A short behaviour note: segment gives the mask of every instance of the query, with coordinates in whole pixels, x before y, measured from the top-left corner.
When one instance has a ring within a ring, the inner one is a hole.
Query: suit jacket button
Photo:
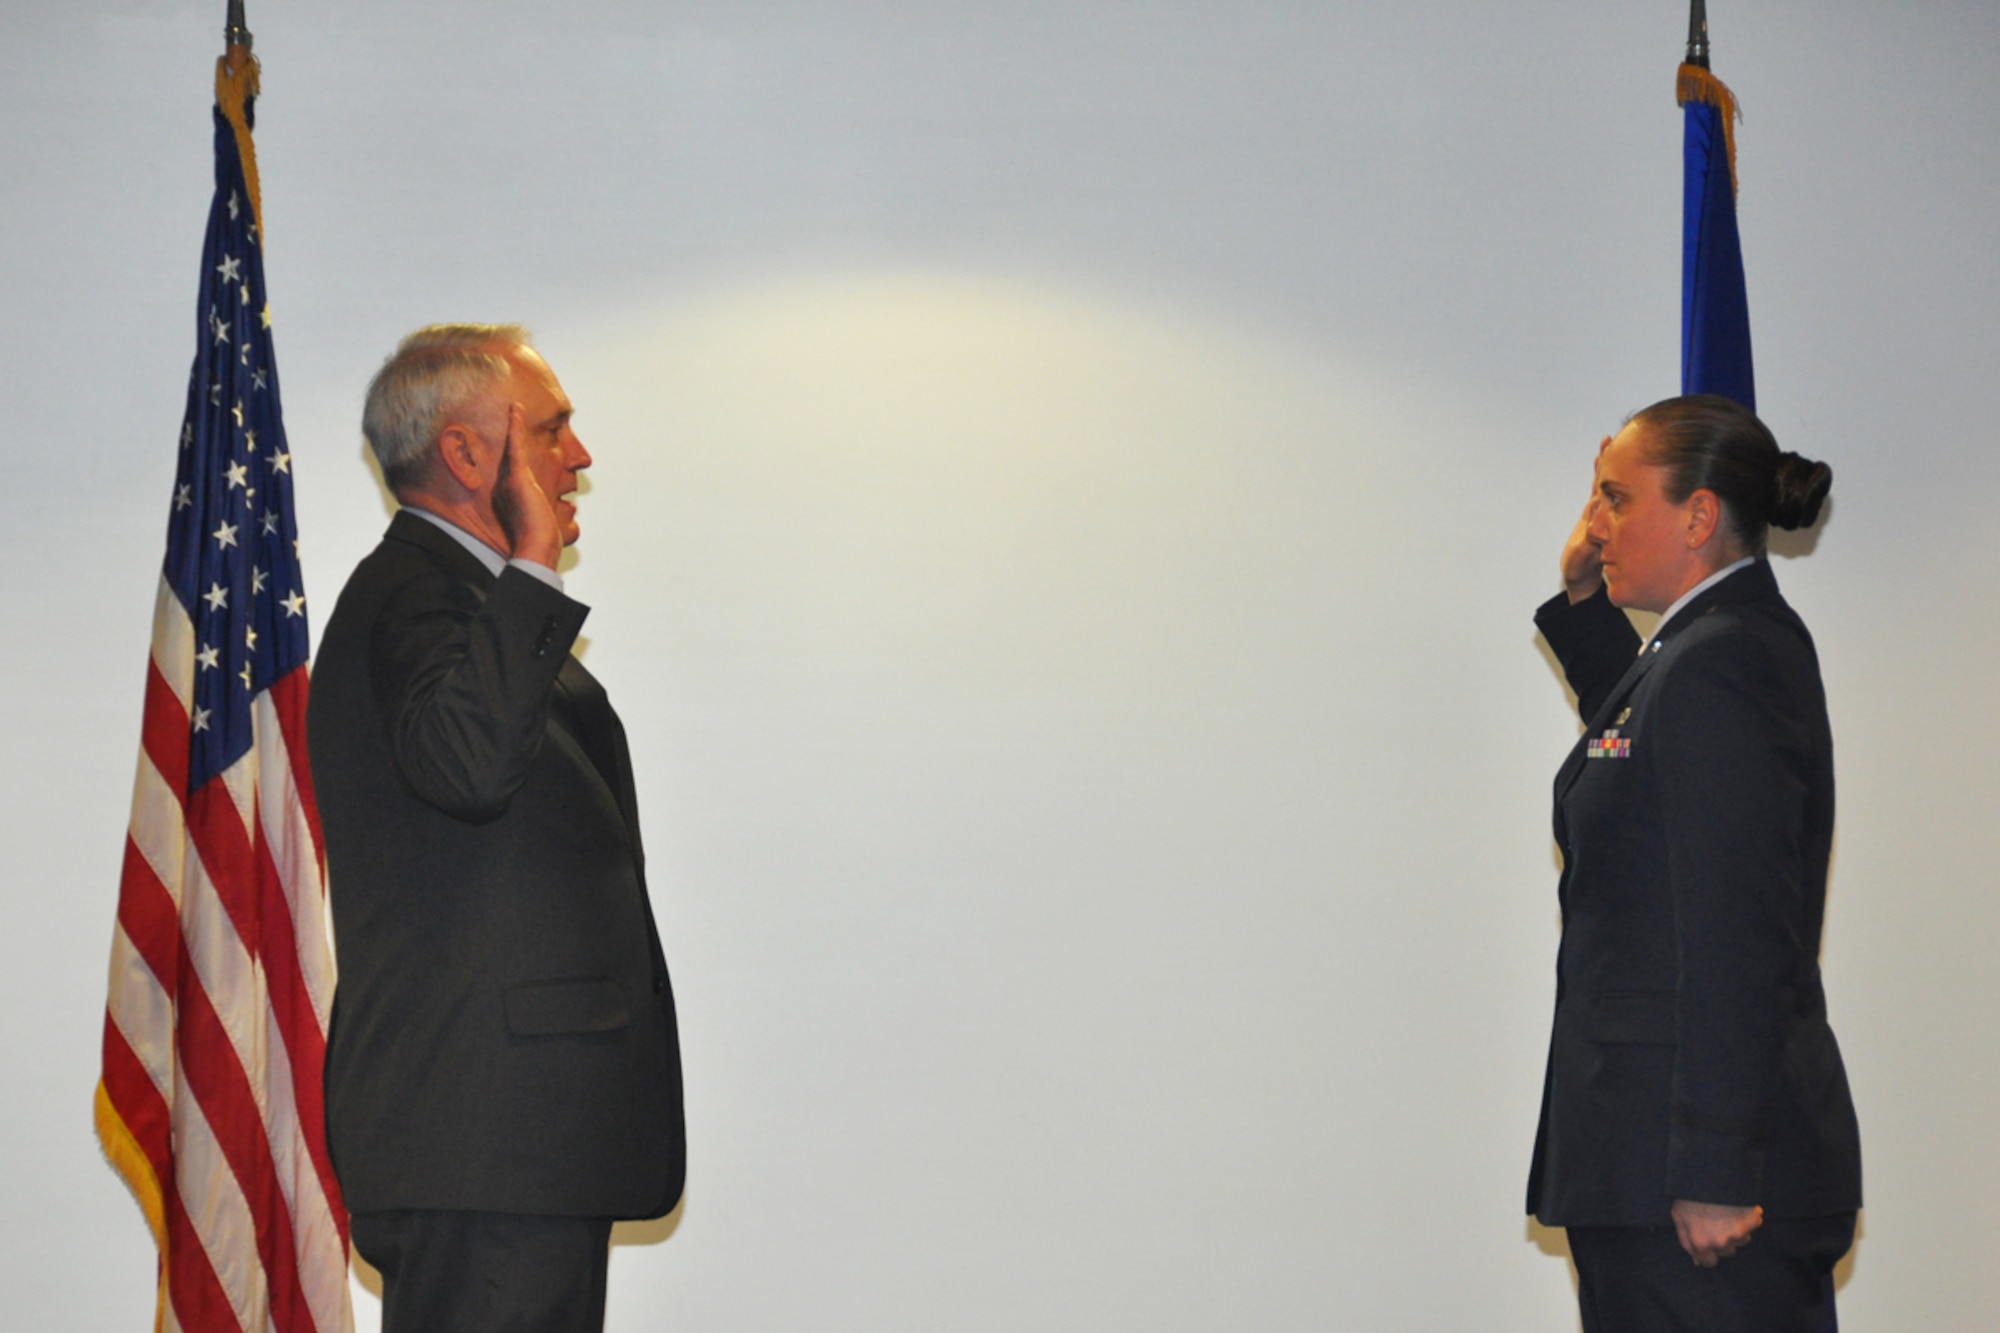
[[[540,657],[546,656],[553,642],[557,626],[557,620],[552,616],[546,619],[535,645],[535,656]]]

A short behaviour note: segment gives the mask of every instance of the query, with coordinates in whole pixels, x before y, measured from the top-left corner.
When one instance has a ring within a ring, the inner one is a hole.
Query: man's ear
[[[491,479],[486,475],[484,454],[479,437],[470,427],[455,423],[446,426],[438,438],[436,459],[446,473],[465,491],[474,494],[482,493],[489,488]]]
[[[1698,550],[1707,546],[1723,527],[1723,509],[1720,499],[1712,490],[1701,488],[1692,492],[1687,503],[1687,524],[1686,535],[1689,548]]]

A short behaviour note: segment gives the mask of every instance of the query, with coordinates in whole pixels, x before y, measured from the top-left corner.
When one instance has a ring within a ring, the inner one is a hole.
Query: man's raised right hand
[[[505,448],[493,497],[494,514],[510,543],[510,555],[555,569],[564,543],[561,528],[551,497],[547,495],[525,461],[527,427],[524,407],[518,402],[510,405]]]

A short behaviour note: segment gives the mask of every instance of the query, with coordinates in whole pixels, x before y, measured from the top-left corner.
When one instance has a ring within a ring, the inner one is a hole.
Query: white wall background
[[[1546,784],[1576,728],[1531,628],[1600,434],[1677,383],[1679,132],[1671,88],[1686,16],[1679,2],[789,2],[254,0],[268,265],[313,604],[320,615],[384,521],[356,430],[360,388],[401,332],[434,318],[526,319],[569,386],[597,460],[572,589],[593,606],[588,654],[631,728],[662,922],[682,999],[694,1165],[677,1226],[634,1229],[614,1253],[614,1330],[1572,1329],[1562,1244],[1520,1216],[1557,942]],[[1780,580],[1819,636],[1839,744],[1842,817],[1824,960],[1864,1128],[1869,1206],[1842,1297],[1849,1330],[1988,1330],[2000,1321],[2000,895],[1995,895],[2000,363],[2000,7],[1768,0],[1714,6],[1717,71],[1742,94],[1742,218],[1763,406],[1782,441],[1837,467],[1834,509],[1810,558],[1781,560]],[[207,112],[222,0],[0,0],[0,377],[6,467],[0,979],[0,1324],[27,1329],[143,1329],[153,1300],[148,1236],[89,1133],[104,974],[211,166]]]

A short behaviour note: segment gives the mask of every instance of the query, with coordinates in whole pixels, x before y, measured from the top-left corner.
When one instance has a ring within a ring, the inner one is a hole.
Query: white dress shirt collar
[[[1757,557],[1752,554],[1712,573],[1687,591],[1664,611],[1654,630],[1653,638],[1657,640],[1673,616],[1701,593],[1738,571],[1754,563]]]
[[[497,578],[510,564],[560,592],[564,587],[561,576],[554,570],[527,560],[508,558],[481,539],[443,517],[414,505],[404,505],[404,510],[432,523],[457,541]]]

